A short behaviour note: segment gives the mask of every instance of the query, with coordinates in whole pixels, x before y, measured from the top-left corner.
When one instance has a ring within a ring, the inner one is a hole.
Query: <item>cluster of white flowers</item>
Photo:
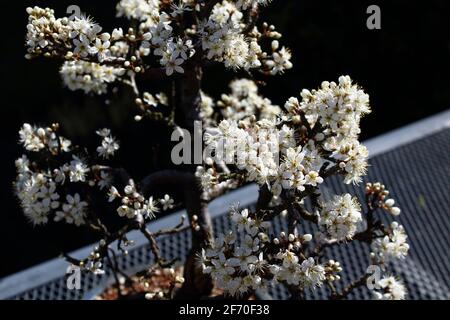
[[[232,230],[225,234],[220,234],[210,246],[202,252],[201,260],[204,273],[210,274],[220,287],[227,293],[234,296],[242,295],[252,289],[267,289],[268,282],[273,280],[302,288],[320,286],[326,278],[332,281],[339,279],[339,276],[332,274],[342,270],[337,262],[331,261],[323,265],[319,264],[312,258],[300,258],[297,251],[305,243],[312,240],[312,236],[308,234],[296,237],[291,233],[288,238],[282,231],[280,241],[277,237],[271,242],[268,235],[269,222],[258,219],[246,209],[239,211],[234,207],[231,212],[231,219],[237,227],[237,234]],[[267,248],[275,246],[280,248],[274,253],[270,253]]]
[[[171,38],[166,41],[165,45],[158,48],[154,51],[155,55],[161,56],[160,63],[166,70],[166,75],[168,76],[172,75],[174,71],[180,73],[184,73],[184,69],[180,66],[195,53],[192,42],[191,40],[182,41],[184,40],[180,38],[175,39]]]
[[[262,5],[266,5],[273,0],[237,0],[235,4],[238,9],[242,9],[245,10],[249,8],[253,8],[255,6]]]
[[[285,250],[279,252],[275,257],[281,261],[279,265],[270,265],[270,271],[274,274],[277,281],[284,282],[290,285],[299,286],[302,288],[320,286],[326,277],[325,268],[319,264],[311,257],[299,263],[299,258],[295,253],[289,250]]]
[[[384,236],[383,238],[377,238],[372,242],[372,246],[373,256],[377,259],[382,263],[388,263],[392,258],[401,259],[405,258],[408,254],[409,246],[407,242],[407,235],[402,225],[401,225],[394,221],[392,222],[388,231],[389,234]]]
[[[59,221],[63,220],[67,223],[70,224],[74,223],[77,227],[85,223],[84,219],[85,215],[85,209],[88,204],[80,199],[80,195],[77,193],[74,195],[66,195],[66,201],[68,202],[62,204],[62,211],[56,211],[54,220]]]
[[[290,115],[295,119],[300,117],[299,114],[304,114],[310,126],[316,128],[320,128],[323,130],[318,131],[315,139],[321,142],[323,149],[331,153],[331,158],[338,162],[340,167],[346,172],[345,183],[356,182],[361,182],[361,177],[366,173],[368,152],[367,148],[358,142],[360,118],[365,114],[370,113],[369,100],[369,96],[353,84],[349,76],[341,76],[338,83],[324,81],[320,89],[311,91],[304,89],[301,93],[302,99],[301,103],[295,98],[290,98],[285,106]]]
[[[181,65],[195,53],[194,47],[191,39],[181,39],[183,38],[173,36],[173,28],[171,25],[172,20],[169,14],[164,12],[158,13],[158,9],[153,9],[153,14],[148,21],[153,21],[150,23],[145,23],[143,27],[141,24],[141,34],[142,41],[138,51],[141,56],[148,56],[151,52],[151,48],[154,48],[153,53],[159,60],[160,65],[165,68],[167,77],[171,75],[175,72],[180,73],[184,73],[184,70]],[[135,71],[141,71],[140,66],[139,68]],[[137,37],[133,36],[133,40]]]
[[[195,53],[194,47],[191,39],[184,39],[173,36],[172,17],[192,9],[183,3],[178,6],[174,5],[170,6],[173,10],[170,15],[168,13],[160,11],[160,1],[156,0],[147,1],[141,0],[121,0],[117,6],[117,15],[141,21],[139,28],[140,33],[139,37],[132,35],[130,40],[142,39],[138,52],[140,56],[149,56],[153,47],[153,53],[159,60],[160,65],[165,69],[167,77],[175,73],[184,73],[184,69],[181,65]],[[142,69],[138,67],[136,73]],[[122,31],[119,35],[123,36]]]
[[[55,124],[46,128],[38,127],[25,123],[19,131],[19,141],[31,155],[40,152],[42,156],[48,156],[55,157],[51,163],[51,167],[42,164],[39,155],[34,162],[25,155],[16,160],[17,176],[14,185],[15,191],[25,214],[33,224],[44,224],[48,222],[49,216],[54,213],[54,221],[63,221],[69,224],[74,224],[78,226],[84,223],[88,203],[82,200],[80,194],[76,192],[72,193],[63,186],[67,181],[72,184],[85,184],[92,187],[96,185],[101,189],[108,187],[113,179],[107,171],[89,166],[83,155],[79,156],[72,153],[77,148],[71,146],[71,142],[57,133],[59,125]],[[111,149],[117,149],[114,145],[108,146],[103,142],[104,154],[111,154]],[[105,129],[98,131],[106,139],[109,135],[109,129]],[[60,195],[65,196],[66,203],[60,203]],[[71,161],[65,162],[67,157],[71,157]]]
[[[278,132],[271,122],[259,122],[252,132],[240,127],[238,122],[234,121],[223,120],[219,124],[217,128],[208,128],[205,137],[205,142],[209,149],[215,152],[214,157],[215,162],[222,162],[232,164],[236,164],[238,168],[247,172],[249,181],[258,181],[258,183],[263,184],[268,181],[271,176],[274,176],[278,167],[277,163],[278,151]],[[213,181],[213,179],[201,179],[205,181],[209,180]]]
[[[373,295],[374,299],[379,300],[404,300],[407,292],[405,287],[403,283],[399,280],[392,276],[388,276],[390,277],[385,277],[379,280],[376,284],[380,289],[373,291]]]
[[[54,15],[54,10],[48,8],[44,9],[37,7],[26,9],[29,16],[27,28],[27,40],[28,52],[30,55],[43,53],[52,54],[58,54],[62,53],[68,57],[74,56],[84,58],[90,55],[97,56],[99,61],[109,58],[110,53],[109,49],[110,43],[110,33],[105,33],[99,34],[102,28],[89,17],[81,16],[70,19],[66,17],[57,19]],[[57,52],[63,47],[72,49],[65,52]]]
[[[59,200],[60,196],[56,191],[56,184],[49,172],[44,173],[34,172],[30,169],[30,161],[24,154],[21,158],[17,159],[15,163],[17,170],[17,177],[14,185],[15,191],[25,215],[34,225],[44,224],[48,222],[48,217],[53,209],[57,209],[60,205]]]
[[[360,181],[366,170],[368,153],[366,148],[358,142],[360,117],[370,112],[367,95],[350,81],[350,77],[339,77],[339,84],[324,82],[321,89],[302,92],[303,101],[299,102],[296,98],[290,98],[285,106],[287,112],[264,112],[252,103],[258,99],[257,88],[251,81],[239,80],[231,84],[232,95],[224,95],[217,104],[221,109],[223,120],[216,125],[211,122],[205,133],[205,144],[215,152],[205,162],[208,167],[198,167],[197,174],[204,189],[209,190],[222,184],[228,184],[233,174],[238,174],[238,180],[244,175],[246,181],[255,181],[261,185],[267,185],[276,200],[283,190],[305,191],[307,187],[317,188],[331,172],[344,174],[346,183]],[[298,254],[299,245],[295,243],[299,239],[292,234],[287,238],[291,244],[282,246],[280,240],[274,238],[274,244],[281,247],[277,253],[268,254],[260,235],[267,239],[267,234],[259,231],[260,237],[251,237],[246,224],[249,220],[248,211],[232,214],[240,232],[244,230],[246,242],[251,243],[252,239],[258,239],[259,252],[252,252],[251,261],[265,261],[275,280],[302,288],[318,286],[325,281],[334,281],[340,278],[336,273],[343,269],[335,263],[320,264],[311,257]],[[352,240],[362,219],[361,208],[356,198],[348,194],[334,196],[331,200],[319,204],[320,210],[317,215],[317,223],[321,228],[320,237],[327,241],[341,241]],[[204,254],[206,272],[211,272],[228,293],[239,294],[251,289],[242,284],[246,275],[246,259],[241,258],[241,269],[236,270],[228,259],[240,259],[235,254],[235,235],[231,232],[229,237],[232,242],[224,244],[222,239]],[[389,256],[402,257],[407,253],[406,235],[401,227],[393,222],[388,235],[381,239],[377,237],[372,244],[373,256],[385,262]],[[371,206],[379,207],[397,216],[400,212],[393,199],[386,198],[389,193],[382,184],[366,185]],[[214,103],[210,98],[203,108],[207,114],[213,114]],[[260,273],[257,280],[258,285],[268,279]],[[227,164],[232,164],[238,169],[237,173],[228,169]],[[215,273],[214,265],[221,265],[219,273]],[[260,99],[257,104],[266,108]]]
[[[28,151],[34,152],[38,152],[44,149],[48,149],[52,153],[57,153],[59,150],[65,152],[69,151],[69,148],[71,144],[71,141],[62,137],[57,137],[53,128],[48,127],[46,128],[33,126],[25,122],[19,132],[19,143],[23,144],[24,148]]]
[[[108,193],[109,197],[109,202],[113,201],[117,198],[121,198],[122,205],[116,210],[120,217],[126,217],[130,219],[134,219],[139,216],[150,219],[155,217],[155,213],[159,212],[162,208],[158,207],[158,202],[162,207],[163,211],[171,209],[174,207],[174,201],[167,193],[162,199],[154,200],[152,196],[147,199],[140,193],[137,190],[134,183],[131,179],[128,184],[124,187],[123,194],[120,194],[118,190],[113,186],[110,188]]]
[[[224,120],[219,123],[218,128],[208,128],[205,137],[206,145],[216,152],[214,160],[234,164],[246,173],[248,181],[257,181],[260,185],[268,184],[273,194],[278,197],[283,189],[295,189],[303,191],[307,185],[316,186],[324,181],[319,173],[323,160],[312,142],[302,147],[296,145],[293,129],[286,125],[278,129],[275,121],[261,120],[251,124],[251,131],[247,126],[246,122],[240,122]],[[202,181],[214,181],[213,177],[202,177]],[[215,171],[205,171],[206,175]],[[281,165],[279,160],[281,150]]]
[[[87,165],[83,160],[78,157],[74,155],[72,155],[72,159],[69,165],[66,164],[62,166],[62,171],[64,172],[68,172],[69,176],[70,182],[85,182],[86,180],[86,175],[89,170],[90,170]]]
[[[54,14],[54,10],[48,8],[44,9],[37,7],[26,9],[29,15],[27,27],[26,43],[28,47],[28,52],[33,53],[53,44],[54,41],[60,40],[64,41],[70,38],[70,32],[72,28],[69,25],[69,19],[55,19]]]
[[[302,236],[296,236],[293,234],[286,235],[285,232],[281,232],[279,238],[274,238],[272,242],[276,246],[280,247],[278,253],[274,255],[274,260],[271,261],[270,270],[273,275],[275,280],[289,285],[298,287],[302,289],[321,286],[324,280],[333,281],[341,279],[336,273],[343,271],[339,263],[332,260],[320,265],[313,257],[306,258],[301,252],[301,248],[313,239],[311,234],[305,234]]]
[[[109,191],[109,200],[110,202],[119,197],[121,198],[122,205],[117,209],[117,213],[122,217],[126,217],[130,219],[134,219],[139,216],[146,218],[154,218],[156,213],[160,210],[157,206],[156,200],[155,202],[151,196],[149,199],[145,199],[145,197],[137,191],[134,182],[130,180],[129,184],[124,187],[124,195],[122,196],[115,187],[111,187]]]
[[[251,218],[247,209],[240,211],[233,209],[231,215],[232,220],[237,226],[237,230],[244,235],[243,242],[239,244],[237,234],[231,230],[226,234],[220,234],[210,246],[205,251],[203,248],[201,257],[203,272],[210,274],[220,288],[224,289],[226,293],[235,296],[240,296],[252,289],[265,289],[268,281],[262,277],[267,272],[268,264],[263,255],[262,248],[267,240],[268,242],[267,230],[269,223],[255,218]]]
[[[346,240],[350,240],[356,232],[358,222],[362,221],[362,218],[360,210],[360,205],[356,198],[347,193],[343,195],[335,195],[333,199],[323,204],[323,209],[320,213],[318,224],[325,228],[325,233],[327,237],[339,241]]]
[[[70,19],[66,17],[56,18],[53,10],[48,8],[44,9],[37,7],[27,9],[28,16],[27,35],[28,58],[39,55],[64,57],[66,60],[60,69],[60,73],[66,86],[72,90],[82,90],[99,94],[105,93],[107,84],[115,81],[125,74],[126,61],[114,65],[106,65],[102,63],[106,61],[111,62],[124,55],[128,52],[128,45],[122,40],[123,34],[122,29],[115,29],[113,33],[100,33],[102,28],[89,17],[81,16]],[[139,66],[133,70],[138,71]],[[123,63],[124,68],[119,64]]]
[[[239,68],[243,67],[249,69],[252,65],[259,66],[262,64],[257,57],[261,50],[257,42],[253,42],[253,46],[249,44],[242,33],[242,28],[241,24],[243,17],[243,13],[237,9],[232,2],[224,1],[215,5],[207,22],[200,26],[199,32],[202,37],[202,47],[207,53],[207,58],[216,60],[224,63],[226,67]],[[250,46],[252,46],[254,52],[250,53]]]
[[[324,82],[321,89],[317,91],[303,90],[301,103],[295,98],[290,98],[285,105],[288,115],[282,112],[268,101],[257,95],[257,86],[249,80],[238,80],[231,83],[232,95],[222,95],[222,100],[217,103],[225,119],[216,126],[212,125],[206,130],[205,142],[208,147],[216,152],[213,162],[218,163],[234,164],[246,173],[247,181],[256,181],[259,185],[267,184],[274,196],[278,197],[283,189],[304,191],[307,186],[316,187],[324,181],[321,170],[325,162],[334,162],[339,172],[344,174],[346,183],[359,182],[366,171],[368,151],[358,140],[360,117],[370,111],[368,104],[368,96],[355,85],[352,85],[350,77],[339,77],[339,84]],[[208,188],[219,179],[215,170],[204,170],[205,177],[201,177],[203,187]],[[305,124],[302,120],[306,120],[310,130],[305,133]],[[394,214],[399,210],[393,209]]]
[[[98,64],[98,63],[82,61],[65,61],[59,70],[64,83],[70,90],[82,90],[86,93],[93,92],[97,94],[104,94],[107,90],[107,84],[115,82],[119,77],[125,74],[125,69]]]
[[[102,269],[103,265],[102,260],[103,262],[103,256],[101,252],[104,250],[106,245],[107,245],[106,241],[103,239],[99,241],[99,245],[95,246],[94,248],[83,262],[83,263],[77,266],[81,268],[81,270],[82,270],[90,272],[97,275],[101,275],[105,273],[106,272]]]
[[[60,206],[60,195],[57,191],[58,184],[62,184],[64,180],[60,178],[60,173],[58,169],[53,172],[47,171],[40,171],[35,172],[30,169],[30,160],[24,155],[15,162],[18,174],[14,185],[16,194],[19,199],[21,206],[26,217],[35,225],[46,224],[51,213],[55,213],[54,221],[59,221],[63,220],[67,223],[71,224],[73,223],[78,226],[84,223],[84,219],[87,203],[81,200],[79,194],[72,195],[66,194],[66,203],[62,204],[61,210],[56,211]],[[74,168],[68,168],[70,172],[79,172],[78,164],[73,164]]]
[[[265,98],[258,94],[258,88],[254,81],[247,79],[239,79],[231,82],[229,86],[231,90],[231,94],[223,94],[217,104],[220,109],[222,115],[225,119],[239,121],[251,116],[256,116],[262,119],[274,120],[281,112],[280,108],[272,103],[269,99]]]
[[[324,181],[322,177],[320,177],[319,172],[322,162],[322,161],[316,150],[312,150],[307,146],[303,147],[299,146],[295,148],[291,147],[287,149],[283,161],[279,167],[277,177],[271,188],[274,195],[279,195],[282,188],[287,189],[295,189],[300,191],[304,191],[306,186],[316,186]],[[280,138],[285,138],[284,136],[280,136]]]
[[[58,184],[63,185],[67,174],[71,182],[82,182],[86,181],[86,174],[89,170],[86,164],[79,158],[72,154],[72,161],[68,164],[64,164],[61,168],[51,171],[51,169],[40,170],[26,155],[22,155],[22,157],[16,160],[17,176],[14,184],[15,192],[19,200],[25,214],[33,224],[46,224],[49,216],[52,212],[56,213],[55,220],[58,221],[65,217],[66,222],[80,225],[83,221],[85,202],[81,201],[78,194],[74,196],[66,195],[67,203],[62,205],[62,211],[54,211],[60,207],[60,195],[57,190]],[[25,149],[30,152],[44,152],[48,151],[52,155],[56,155],[70,151],[71,144],[69,140],[56,134],[57,125],[45,128],[33,126],[29,124],[25,123],[19,132],[19,142],[22,143]]]
[[[261,2],[265,3],[268,1],[241,1],[234,3],[225,0],[215,5],[207,21],[203,23],[199,26],[199,33],[202,38],[202,47],[207,53],[206,57],[223,63],[227,67],[236,69],[239,68],[249,69],[262,67],[262,61],[266,61],[266,66],[270,68],[272,73],[275,74],[284,70],[292,67],[292,64],[288,61],[290,57],[289,50],[283,47],[279,52],[273,45],[273,60],[270,60],[267,53],[263,52],[258,42],[258,38],[262,35],[256,29],[247,35],[243,33],[245,25],[243,20],[244,14],[240,9],[247,9],[252,3]]]
[[[206,200],[211,200],[222,194],[227,190],[234,189],[238,187],[239,183],[236,179],[228,178],[218,181],[217,176],[217,172],[215,172],[213,168],[206,169],[202,166],[198,166],[196,169],[195,176],[199,179],[201,186],[205,189],[203,190],[204,194]]]
[[[200,38],[207,58],[225,62],[226,67],[239,68],[261,68],[268,72],[275,74],[292,67],[289,49],[280,48],[277,40],[272,41],[272,55],[262,52],[258,40],[263,36],[257,29],[244,31],[243,11],[260,4],[267,4],[268,1],[239,1],[235,3],[224,1],[215,5],[208,20],[202,22],[195,28],[180,36],[175,35],[172,22],[177,21],[179,15],[194,9],[195,3],[185,0],[178,5],[162,6],[160,0],[121,0],[117,5],[117,16],[139,21],[139,29],[129,28],[126,33],[120,28],[113,29],[112,33],[102,32],[102,27],[85,15],[70,17],[56,18],[52,9],[35,7],[26,9],[28,14],[27,37],[28,58],[40,55],[62,57],[66,60],[60,70],[64,83],[72,90],[80,90],[102,94],[106,92],[107,85],[124,76],[127,69],[130,76],[143,72],[149,65],[142,59],[153,53],[169,77],[174,73],[184,73],[183,63],[195,54],[194,46],[199,46],[197,34]],[[264,29],[264,37],[278,39],[281,35],[265,24]]]
[[[68,177],[70,182],[89,182],[90,185],[94,185],[96,183],[92,181],[88,181],[87,175],[91,170],[84,160],[77,156],[72,154],[72,159],[69,163],[65,163],[58,168],[53,169],[54,180],[58,183],[62,185],[66,182],[66,177]],[[103,172],[101,177],[105,177]]]
[[[265,61],[265,65],[270,69],[270,74],[274,75],[279,73],[283,73],[286,70],[291,69],[293,65],[290,61],[291,57],[292,57],[291,52],[288,48],[283,47],[279,50],[279,41],[275,40],[271,42],[272,54],[271,58],[267,58]]]
[[[113,156],[115,152],[119,149],[119,144],[114,137],[110,134],[110,130],[106,128],[102,128],[104,129],[99,130],[96,132],[102,139],[101,146],[97,147],[97,151],[99,155],[105,159],[107,159],[111,156]]]
[[[117,17],[121,17],[123,16],[129,19],[135,19],[141,21],[146,21],[152,17],[159,14],[159,0],[120,0],[116,7]]]

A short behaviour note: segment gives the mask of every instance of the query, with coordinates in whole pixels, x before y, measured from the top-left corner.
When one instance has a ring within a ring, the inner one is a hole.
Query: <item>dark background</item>
[[[448,0],[430,0],[425,2],[399,1],[329,0],[274,0],[272,4],[263,10],[263,20],[273,24],[284,34],[280,43],[292,49],[294,67],[283,76],[270,78],[262,92],[280,106],[291,96],[298,96],[301,88],[317,88],[323,80],[337,80],[339,75],[348,74],[370,94],[373,113],[362,121],[362,139],[366,139],[446,109],[450,106],[449,76],[450,26],[450,8]],[[105,96],[87,96],[63,88],[58,72],[59,64],[54,61],[44,59],[24,60],[24,41],[27,19],[25,7],[37,5],[55,8],[56,16],[64,16],[67,6],[75,3],[92,16],[109,32],[114,27],[127,27],[126,21],[115,18],[115,1],[90,1],[70,0],[36,1],[7,1],[2,16],[1,65],[2,89],[1,100],[1,158],[0,183],[1,206],[0,238],[1,244],[0,277],[20,270],[58,255],[62,250],[69,251],[95,240],[79,228],[51,223],[44,227],[32,227],[24,218],[12,193],[11,184],[15,176],[14,160],[21,155],[22,149],[17,145],[18,130],[23,122],[47,125],[53,122],[61,123],[65,136],[75,143],[88,146],[93,151],[98,142],[93,133],[95,129],[106,126],[110,127],[122,143],[118,157],[123,165],[130,169],[133,176],[141,177],[165,164],[168,158],[166,138],[169,133],[163,126],[147,121],[137,124],[133,123],[129,95],[124,89],[116,93],[108,104]],[[205,73],[204,90],[215,97],[228,90],[228,81],[238,76],[219,67]],[[366,25],[366,7],[374,3],[381,7],[381,30],[367,30]],[[150,93],[159,88],[160,83],[142,83]]]

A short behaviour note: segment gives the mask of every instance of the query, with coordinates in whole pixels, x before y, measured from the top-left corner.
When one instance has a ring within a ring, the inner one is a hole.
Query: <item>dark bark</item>
[[[273,196],[267,185],[265,184],[259,188],[259,194],[258,199],[256,205],[256,210],[257,212],[261,210],[267,209],[268,206]]]
[[[330,296],[331,300],[341,300],[347,298],[350,293],[355,289],[362,286],[366,285],[367,280],[369,276],[369,274],[363,274],[362,276],[344,288],[341,293],[333,294]]]
[[[181,127],[188,130],[192,135],[194,128],[194,121],[201,121],[200,114],[201,95],[200,95],[201,83],[203,72],[201,67],[197,64],[194,57],[192,62],[186,63],[184,73],[176,78],[175,83],[175,99],[174,103],[175,113],[175,122]]]
[[[202,192],[193,173],[176,170],[165,170],[151,174],[142,180],[141,185],[141,189],[144,195],[149,195],[156,191],[167,190],[167,193],[174,192],[181,190],[183,195],[183,203],[192,224],[195,215],[197,218],[195,222],[199,226],[199,230],[192,229],[192,247],[187,257],[184,270],[184,277],[185,281],[181,289],[180,288],[174,297],[179,299],[188,298],[198,298],[209,295],[212,289],[212,280],[210,276],[203,273],[198,262],[198,256],[202,249],[211,241],[213,234],[211,220],[208,211],[207,202],[202,199]]]
[[[200,230],[196,231],[192,228],[192,247],[186,259],[184,270],[184,282],[182,287],[175,294],[174,299],[196,299],[210,294],[213,286],[211,276],[203,274],[198,261],[198,257],[202,250],[212,239],[212,227],[207,205],[207,202],[202,199],[202,191],[198,184],[193,173],[196,167],[191,165],[184,171],[180,171],[177,175],[183,177],[182,181],[176,181],[174,187],[179,189],[182,185],[185,192],[185,206],[191,221],[194,214],[199,218],[196,222],[200,226]],[[200,114],[201,98],[200,92],[203,73],[199,59],[203,54],[200,49],[184,67],[184,73],[176,78],[174,89],[174,98],[175,120],[176,124],[190,132],[191,136],[191,150],[195,152],[194,145],[194,123],[201,120]],[[193,163],[193,153],[190,161]]]

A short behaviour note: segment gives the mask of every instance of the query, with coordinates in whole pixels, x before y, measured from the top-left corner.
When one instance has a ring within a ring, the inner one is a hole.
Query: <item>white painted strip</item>
[[[397,129],[393,130],[389,132],[367,140],[362,143],[369,149],[370,158],[372,157],[385,152],[427,136],[437,132],[446,128],[450,128],[450,109],[434,115]]]

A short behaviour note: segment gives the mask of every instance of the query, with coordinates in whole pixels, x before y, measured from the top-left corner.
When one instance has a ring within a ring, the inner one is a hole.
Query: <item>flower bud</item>
[[[277,40],[273,40],[271,44],[272,50],[274,51],[278,49],[279,47],[279,42]]]
[[[399,215],[401,211],[400,208],[396,207],[392,207],[390,210],[390,211],[392,215],[397,216]]]

